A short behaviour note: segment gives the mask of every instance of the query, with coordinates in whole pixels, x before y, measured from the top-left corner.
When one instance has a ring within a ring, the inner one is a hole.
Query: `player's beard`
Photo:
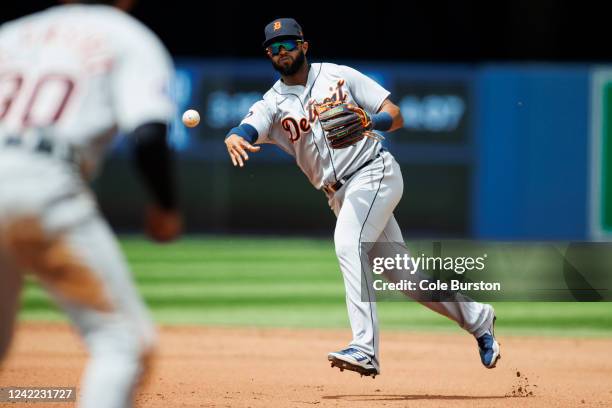
[[[301,68],[305,62],[305,55],[302,49],[297,56],[289,66],[278,64],[273,61],[272,62],[274,69],[284,76],[290,76],[296,74]]]

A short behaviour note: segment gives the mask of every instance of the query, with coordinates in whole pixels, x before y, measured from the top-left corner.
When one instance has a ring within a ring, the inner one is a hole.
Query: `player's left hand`
[[[145,233],[153,240],[161,243],[175,240],[180,236],[183,226],[182,218],[179,212],[175,210],[167,210],[162,208],[157,205],[152,205],[147,208],[145,215]]]
[[[366,136],[373,137],[369,131],[372,129],[372,122],[370,117],[364,110],[353,104],[349,104],[338,101],[331,101],[314,106],[318,115],[319,121],[325,133],[330,146],[335,149],[342,149],[354,145]]]
[[[348,102],[347,107],[347,108],[357,114],[357,115],[361,120],[362,125],[365,130],[371,130],[372,128],[372,121],[370,117],[365,110],[356,105],[349,103]]]

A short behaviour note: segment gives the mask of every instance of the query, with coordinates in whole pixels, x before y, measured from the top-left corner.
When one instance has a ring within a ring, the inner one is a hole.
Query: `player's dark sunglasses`
[[[267,52],[275,56],[279,54],[282,46],[285,50],[289,52],[295,50],[299,44],[303,43],[303,40],[299,40],[289,39],[291,40],[286,40],[273,43],[266,47]]]

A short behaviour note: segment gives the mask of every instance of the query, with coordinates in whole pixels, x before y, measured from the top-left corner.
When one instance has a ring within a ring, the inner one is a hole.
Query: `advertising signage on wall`
[[[586,239],[589,232],[594,239],[612,238],[612,67],[506,65],[475,66],[372,63],[349,64],[375,79],[392,93],[391,99],[401,108],[405,121],[404,128],[385,135],[385,143],[401,165],[406,193],[396,209],[397,218],[410,233],[459,237],[471,236],[498,239]],[[301,175],[288,155],[271,146],[264,146],[245,169],[238,170],[231,167],[223,141],[227,131],[241,120],[250,107],[275,82],[275,73],[266,61],[230,60],[178,60],[175,88],[178,116],[171,126],[170,139],[176,150],[185,188],[183,200],[193,230],[244,228],[268,230],[282,208],[294,222],[289,228],[293,231],[321,231],[330,226],[324,221],[330,211]],[[121,149],[119,143],[113,163],[97,187],[103,207],[126,221],[138,219],[138,201],[144,196],[135,189],[118,193],[112,180],[126,177],[128,148]],[[197,128],[186,128],[180,120],[180,114],[190,108],[199,110],[202,120]],[[242,218],[245,203],[249,202],[249,212]],[[284,194],[277,194],[280,185]]]
[[[184,185],[199,187],[183,189],[183,204],[194,230],[245,228],[254,230],[270,228],[270,220],[278,218],[278,212],[307,214],[311,217],[291,217],[297,221],[288,228],[292,230],[319,231],[329,227],[324,221],[330,213],[326,205],[301,176],[289,155],[272,146],[264,146],[242,172],[232,168],[223,141],[229,129],[237,125],[248,112],[250,107],[275,83],[275,73],[267,62],[207,60],[178,61],[174,92],[177,104],[177,115],[170,127],[170,141],[177,154],[177,160]],[[350,64],[373,78],[391,92],[391,99],[401,108],[405,121],[405,127],[387,135],[384,142],[401,165],[406,188],[410,193],[397,207],[396,214],[411,230],[426,233],[442,233],[448,236],[465,236],[469,233],[471,215],[470,204],[474,156],[471,129],[474,121],[471,95],[472,77],[466,69],[449,66],[443,68],[393,64],[364,64]],[[102,198],[102,206],[108,211],[125,214],[128,207],[136,209],[136,195],[128,191],[122,194],[123,201],[117,201],[112,178],[124,177],[124,167],[120,162],[128,156],[129,148],[120,143],[114,153],[117,160],[97,186]],[[202,119],[196,128],[186,128],[181,121],[181,114],[188,109],[196,109]],[[250,211],[259,215],[254,221],[250,215],[242,217],[244,204],[248,199]],[[276,190],[281,185],[284,193],[280,201]]]
[[[470,79],[464,78],[430,75],[424,79],[410,71],[398,69],[388,70],[389,66],[370,66],[366,73],[374,78],[391,92],[391,98],[400,108],[405,119],[404,127],[388,137],[387,146],[391,149],[398,149],[398,160],[406,162],[420,161],[430,156],[435,162],[445,161],[444,157],[455,157],[452,161],[456,163],[457,152],[448,150],[469,146],[472,110],[470,96]],[[218,69],[210,71],[204,61],[197,69],[184,70],[179,64],[179,78],[192,84],[191,93],[178,95],[179,111],[189,108],[197,108],[203,119],[198,128],[185,132],[178,121],[171,134],[180,153],[192,157],[216,159],[210,156],[211,144],[223,139],[227,131],[238,124],[247,113],[250,106],[262,97],[275,81],[268,75],[262,75],[263,67],[238,71]],[[287,159],[281,151],[264,155],[263,161]],[[470,156],[461,150],[459,156]],[[460,160],[463,164],[468,160]]]
[[[465,142],[469,139],[467,134],[469,126],[471,111],[467,84],[463,82],[446,82],[442,79],[438,81],[422,81],[406,79],[400,79],[393,93],[393,98],[402,111],[405,123],[400,135],[402,141],[434,142],[438,143],[453,142]]]
[[[612,69],[601,68],[593,71],[591,86],[592,107],[591,128],[592,135],[591,152],[591,161],[592,165],[591,178],[591,232],[592,238],[601,239],[612,237]]]

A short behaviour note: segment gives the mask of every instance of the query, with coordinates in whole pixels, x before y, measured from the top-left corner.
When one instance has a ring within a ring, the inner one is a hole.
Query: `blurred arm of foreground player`
[[[178,238],[182,230],[182,218],[178,210],[173,156],[167,142],[167,125],[162,123],[146,123],[136,128],[131,138],[134,148],[134,160],[144,182],[154,199],[154,203],[147,208],[145,216],[145,231],[149,237],[158,242],[167,242]]]

